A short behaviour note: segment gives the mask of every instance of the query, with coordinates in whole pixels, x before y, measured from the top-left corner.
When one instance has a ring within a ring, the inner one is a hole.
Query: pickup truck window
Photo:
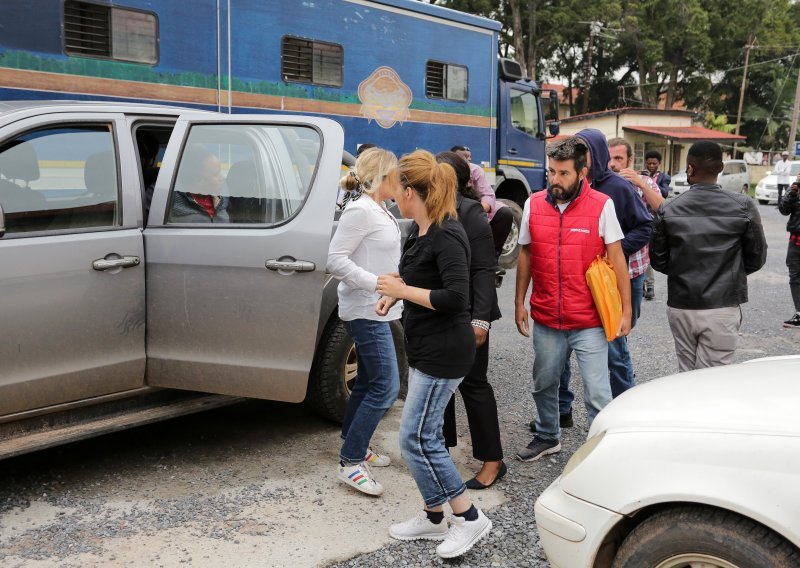
[[[249,224],[272,225],[282,223],[296,214],[302,206],[315,173],[321,148],[321,140],[317,131],[309,127],[277,126],[258,124],[193,125],[178,165],[178,171],[170,200],[168,224]]]
[[[2,144],[0,148],[0,205],[4,210],[8,234],[48,231],[81,230],[89,228],[120,226],[121,214],[117,162],[113,132],[110,124],[60,126],[28,132]]]

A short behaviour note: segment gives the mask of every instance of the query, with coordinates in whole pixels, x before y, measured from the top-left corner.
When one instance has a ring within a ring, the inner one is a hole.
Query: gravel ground
[[[0,566],[33,568],[55,566],[313,566],[350,567],[450,565],[461,566],[543,567],[548,565],[539,544],[533,513],[534,499],[556,478],[573,452],[584,441],[586,421],[579,390],[575,408],[576,427],[563,430],[562,453],[526,465],[511,457],[532,438],[527,426],[535,411],[530,391],[532,356],[531,341],[518,335],[513,323],[514,272],[509,273],[499,295],[505,317],[492,327],[490,377],[497,396],[509,474],[490,491],[475,493],[495,525],[489,536],[462,558],[444,562],[436,557],[433,543],[399,543],[387,538],[387,525],[412,515],[420,501],[396,450],[396,434],[400,409],[394,408],[381,425],[378,442],[399,464],[379,473],[391,494],[370,502],[337,484],[330,474],[338,446],[336,426],[309,416],[297,406],[257,402],[149,426],[0,462]],[[780,323],[793,313],[784,261],[786,245],[785,221],[772,206],[760,206],[771,249],[766,267],[749,279],[751,301],[745,307],[738,360],[797,352],[795,330],[783,330]],[[676,371],[676,360],[666,318],[666,280],[657,273],[656,300],[643,303],[642,316],[629,341],[638,380],[644,382]],[[466,476],[480,465],[470,457],[469,435],[461,412],[462,443],[453,456]],[[573,385],[580,385],[576,366]]]

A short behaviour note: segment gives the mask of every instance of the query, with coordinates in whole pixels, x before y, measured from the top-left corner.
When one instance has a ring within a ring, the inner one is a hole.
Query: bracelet
[[[491,323],[483,320],[472,319],[474,320],[471,320],[471,325],[478,328],[482,329],[488,332],[489,331],[491,327]]]

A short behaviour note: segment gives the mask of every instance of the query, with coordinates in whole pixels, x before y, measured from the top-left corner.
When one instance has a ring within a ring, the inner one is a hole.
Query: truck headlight
[[[589,439],[574,453],[567,463],[562,473],[562,477],[565,477],[580,465],[596,448],[605,436],[605,430]]]

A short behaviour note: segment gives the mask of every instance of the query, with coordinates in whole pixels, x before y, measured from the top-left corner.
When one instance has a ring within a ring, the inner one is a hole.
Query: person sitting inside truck
[[[479,165],[472,163],[472,157],[471,150],[466,146],[456,145],[451,148],[451,152],[457,153],[469,163],[470,171],[470,184],[479,196],[482,207],[487,214],[492,232],[496,257],[500,257],[504,245],[511,231],[513,220],[513,212],[503,203],[496,199],[494,191],[486,178],[483,168]],[[504,274],[502,269],[497,269]]]
[[[221,171],[221,165],[219,159],[200,145],[192,145],[186,150],[180,166],[176,187],[174,194],[170,216],[170,223],[229,223],[229,198],[221,194],[225,179]]]

